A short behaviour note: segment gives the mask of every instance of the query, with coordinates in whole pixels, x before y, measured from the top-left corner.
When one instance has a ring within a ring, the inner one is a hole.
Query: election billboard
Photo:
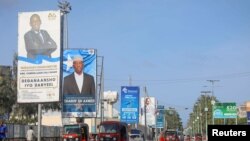
[[[62,85],[63,107],[62,116],[66,118],[79,117],[96,117],[96,79],[97,53],[95,49],[66,49],[63,53],[63,87]]]
[[[56,102],[60,101],[60,59],[61,49],[60,45],[61,29],[61,16],[60,9],[56,11],[46,11],[26,12],[22,12],[18,13],[18,55],[17,62],[18,60],[17,83],[17,103],[35,103],[52,102]]]
[[[141,114],[141,118],[140,123],[143,125],[147,124],[147,126],[155,127],[156,121],[156,111],[157,113],[156,106],[156,101],[155,97],[142,97],[141,100],[141,112],[142,110]],[[146,113],[146,117],[145,119],[145,115]]]
[[[139,102],[140,92],[140,88],[136,86],[122,86],[121,89],[121,99],[120,114],[121,116],[120,120],[127,123],[138,123],[139,121]]]

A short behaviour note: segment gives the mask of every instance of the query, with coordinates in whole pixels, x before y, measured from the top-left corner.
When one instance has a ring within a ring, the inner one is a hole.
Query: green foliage
[[[12,106],[14,105],[15,101],[14,90],[13,92],[12,85],[11,70],[10,66],[1,66],[0,69],[0,115],[8,114],[12,112]]]
[[[191,127],[193,133],[196,132],[205,133],[206,129],[206,121],[208,125],[212,125],[214,121],[214,124],[219,124],[223,125],[225,124],[229,125],[242,124],[247,124],[247,120],[246,118],[228,119],[213,119],[212,114],[212,108],[213,106],[211,101],[214,100],[215,102],[219,102],[216,98],[216,97],[209,95],[201,95],[197,100],[193,107],[193,111],[189,116],[188,127]],[[199,116],[199,122],[198,124],[197,116]],[[207,111],[205,110],[206,108],[207,110]],[[199,130],[198,128],[199,126]]]
[[[183,130],[183,126],[181,120],[181,119],[178,112],[173,108],[169,108],[168,110],[165,110],[165,121],[167,125],[167,129],[177,129],[181,131]]]

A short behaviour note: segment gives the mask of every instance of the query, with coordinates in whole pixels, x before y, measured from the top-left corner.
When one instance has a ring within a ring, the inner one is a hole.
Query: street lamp
[[[206,126],[206,141],[207,139],[207,131],[208,133],[207,128],[208,128],[207,125],[208,125],[207,122],[207,114],[208,110],[207,103],[207,97],[208,97],[207,93],[211,93],[211,91],[202,91],[200,92],[205,94],[205,109],[204,107],[205,114],[205,118],[206,122],[205,120],[206,124],[205,122]]]
[[[201,110],[202,112],[201,107],[201,103],[199,104],[199,108],[200,112],[199,110],[200,115],[199,113],[200,119],[200,128],[201,126],[200,131],[202,135],[203,130],[202,132],[202,114]]]
[[[211,100],[212,108],[212,123],[214,126],[214,118],[213,114],[215,114],[213,112],[215,103],[216,103],[214,99]]]
[[[72,8],[69,2],[65,0],[61,0],[63,1],[58,1],[58,6],[60,9],[60,10],[63,14],[62,19],[63,17],[63,24],[64,22],[63,27],[63,32],[62,30],[63,34],[63,48],[66,48],[67,50],[68,46],[68,26],[67,15],[72,9]]]
[[[215,101],[213,98],[214,98],[214,84],[215,82],[219,82],[220,80],[207,80],[207,81],[212,83],[212,99],[213,99],[211,102],[212,106],[214,107]],[[212,120],[213,120],[213,125],[214,125],[214,117],[212,116],[213,117]],[[212,110],[213,111],[213,110]],[[213,115],[213,114],[212,114]]]
[[[200,118],[199,115],[200,117],[199,108],[199,103],[197,102],[199,102],[198,100],[195,104],[196,118],[198,127],[197,125],[197,133],[201,132],[200,131],[200,123],[199,122]]]

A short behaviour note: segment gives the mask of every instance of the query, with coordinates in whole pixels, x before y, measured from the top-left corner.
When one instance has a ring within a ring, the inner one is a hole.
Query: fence
[[[36,138],[38,134],[38,126],[32,125],[25,125],[11,124],[7,124],[8,131],[7,134],[7,141],[25,141],[26,137],[26,133],[30,126],[32,126],[35,133]],[[60,141],[62,135],[63,129],[62,127],[54,126],[41,126],[41,140],[44,141]]]

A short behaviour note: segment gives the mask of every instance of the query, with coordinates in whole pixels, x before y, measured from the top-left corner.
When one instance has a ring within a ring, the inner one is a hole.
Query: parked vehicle
[[[63,126],[64,130],[63,135],[63,141],[89,141],[89,128],[87,124],[83,123],[78,123],[80,124],[75,124],[65,125]]]
[[[131,129],[129,135],[130,141],[144,141],[144,135],[141,130],[137,129]]]
[[[127,123],[118,121],[102,121],[99,126],[98,141],[129,141],[128,131],[128,127]]]
[[[167,129],[163,130],[160,134],[159,139],[159,141],[180,141],[178,135],[177,131],[169,129]]]

